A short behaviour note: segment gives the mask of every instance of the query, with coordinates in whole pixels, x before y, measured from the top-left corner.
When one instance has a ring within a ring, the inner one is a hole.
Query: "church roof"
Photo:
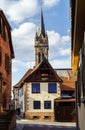
[[[39,37],[41,33],[44,37],[45,35],[45,28],[44,24],[43,13],[42,8],[41,6],[41,10],[40,21],[40,25],[38,29],[38,35]]]

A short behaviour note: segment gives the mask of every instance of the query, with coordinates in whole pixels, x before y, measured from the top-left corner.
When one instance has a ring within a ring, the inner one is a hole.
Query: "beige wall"
[[[81,103],[81,105],[78,110],[78,117],[80,130],[85,130],[85,104]]]
[[[29,105],[29,106],[27,110],[25,111],[32,112],[53,112],[54,110],[54,99],[61,97],[60,96],[60,87],[58,83],[57,84],[57,93],[48,93],[48,83],[40,83],[40,93],[34,94],[31,92],[32,86],[31,88],[31,83],[30,83],[28,84],[27,85],[27,103],[25,103]],[[41,109],[35,110],[37,109],[33,109],[33,101],[36,101],[37,100],[41,102]],[[51,103],[51,109],[44,109],[44,101],[49,101],[50,99]]]

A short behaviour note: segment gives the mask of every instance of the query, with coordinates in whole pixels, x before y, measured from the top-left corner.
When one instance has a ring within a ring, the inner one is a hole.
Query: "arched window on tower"
[[[39,51],[38,56],[38,62],[39,64],[41,60],[41,56]]]

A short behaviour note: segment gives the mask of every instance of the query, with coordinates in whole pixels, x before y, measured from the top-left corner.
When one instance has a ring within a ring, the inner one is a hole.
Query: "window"
[[[2,36],[5,41],[6,39],[6,33],[5,28],[5,24],[2,18],[0,16],[0,30],[1,36]]]
[[[44,101],[44,109],[51,109],[51,101]]]
[[[20,96],[23,96],[23,85],[20,90]]]
[[[6,39],[6,37],[5,26],[4,22],[2,20],[2,36],[4,39],[5,41]]]
[[[22,100],[20,106],[21,110],[23,110],[23,102]]]
[[[0,67],[2,63],[2,48],[0,46]]]
[[[40,53],[38,53],[38,63],[40,63],[41,57]]]
[[[11,64],[9,56],[6,54],[5,55],[5,69],[8,74],[11,72]]]
[[[56,83],[49,83],[48,86],[48,93],[56,93],[57,92],[57,88]]]
[[[44,53],[42,53],[42,61],[45,57],[44,56]]]
[[[38,83],[32,83],[32,93],[40,93],[40,84]]]
[[[34,109],[40,109],[40,101],[34,101]]]

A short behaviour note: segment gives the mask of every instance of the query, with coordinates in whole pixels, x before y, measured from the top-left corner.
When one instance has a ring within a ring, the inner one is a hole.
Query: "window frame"
[[[57,93],[57,84],[56,83],[48,83],[48,93]],[[55,84],[55,92],[54,89],[52,90],[53,86],[52,85]],[[52,91],[51,90],[52,90]]]
[[[37,101],[33,101],[33,109],[41,109],[41,102],[36,100]]]
[[[23,85],[20,89],[20,97],[23,96],[24,92],[24,90]]]
[[[44,109],[51,109],[52,105],[51,107],[51,101],[49,100],[50,101],[47,100],[45,101],[44,102]],[[50,104],[50,106],[46,106],[49,102]]]
[[[8,74],[12,73],[11,72],[11,61],[10,57],[6,54],[5,55],[5,69]]]
[[[33,94],[38,93],[40,93],[40,88],[40,83],[32,83],[32,91]],[[39,85],[39,86],[33,86],[34,85]],[[39,87],[37,88],[33,88],[34,87]]]
[[[5,24],[2,18],[1,20],[1,33],[2,37],[6,42],[6,35]]]

